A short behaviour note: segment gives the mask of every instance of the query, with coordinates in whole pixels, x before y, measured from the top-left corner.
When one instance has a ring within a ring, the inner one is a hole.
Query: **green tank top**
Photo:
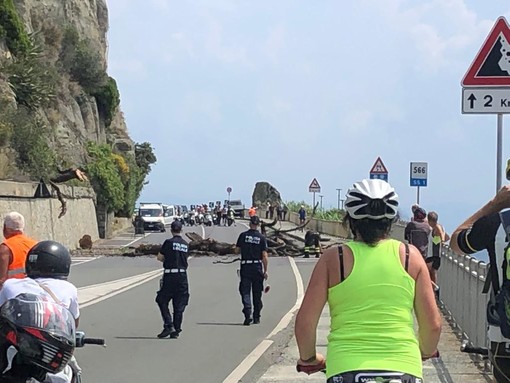
[[[387,239],[372,247],[360,242],[350,242],[346,244],[353,252],[354,262],[352,272],[344,281],[328,289],[328,301],[331,319],[327,355],[327,378],[343,372],[361,370],[382,370],[403,372],[422,378],[422,361],[417,338],[414,329],[413,309],[415,290],[415,280],[404,270],[399,255],[400,241]]]

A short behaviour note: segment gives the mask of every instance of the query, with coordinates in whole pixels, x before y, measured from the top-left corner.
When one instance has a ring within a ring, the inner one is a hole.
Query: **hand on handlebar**
[[[439,358],[440,356],[440,354],[438,350],[436,350],[433,354],[429,355],[422,355],[422,361],[423,361],[434,358]]]
[[[303,372],[309,375],[323,370],[326,368],[326,363],[325,359],[323,355],[317,352],[315,360],[312,362],[306,362],[300,359],[298,361],[296,367],[297,372]]]

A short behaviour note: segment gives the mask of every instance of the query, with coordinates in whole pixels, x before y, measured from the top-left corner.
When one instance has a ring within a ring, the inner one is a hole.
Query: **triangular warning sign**
[[[462,81],[462,86],[467,87],[498,86],[510,86],[510,27],[505,18],[500,16],[497,21],[467,72]]]
[[[309,187],[311,189],[319,189],[321,188],[316,178],[314,178],[311,183]]]
[[[388,172],[380,157],[378,157],[371,170],[370,169],[370,173],[381,174],[387,174]]]

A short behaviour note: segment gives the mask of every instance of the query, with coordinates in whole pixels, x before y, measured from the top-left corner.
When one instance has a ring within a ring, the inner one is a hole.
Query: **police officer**
[[[158,338],[178,338],[182,328],[183,313],[188,303],[189,299],[188,281],[186,272],[188,265],[188,243],[181,238],[182,223],[178,221],[174,221],[171,225],[172,238],[165,240],[157,257],[159,261],[163,262],[164,274],[161,283],[160,290],[157,292],[156,301],[159,307],[164,324],[163,331],[158,336]],[[172,299],[173,319],[169,309],[169,304]]]
[[[322,251],[320,240],[321,240],[320,235],[320,233],[309,230],[305,233],[305,237],[304,258],[309,258],[310,254],[310,253],[315,254],[315,258],[319,258]]]
[[[267,272],[268,264],[267,243],[266,239],[257,229],[260,224],[260,218],[257,215],[250,217],[250,229],[240,234],[236,246],[236,253],[241,253],[240,279],[239,290],[241,296],[243,307],[243,313],[245,317],[243,324],[248,327],[252,322],[256,324],[260,323],[260,314],[263,306],[262,301],[262,295],[264,280],[268,277]],[[250,295],[253,295],[253,320],[252,317],[252,304]]]

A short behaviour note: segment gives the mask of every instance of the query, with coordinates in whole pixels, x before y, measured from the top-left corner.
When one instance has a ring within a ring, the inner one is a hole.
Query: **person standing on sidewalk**
[[[245,317],[243,325],[248,326],[252,323],[256,324],[260,323],[261,311],[263,306],[262,299],[262,294],[264,287],[264,280],[267,279],[268,262],[267,243],[266,239],[257,229],[260,224],[260,218],[255,215],[250,218],[250,229],[240,234],[237,241],[236,248],[236,254],[241,254],[240,278],[239,291],[241,296],[243,307],[242,311]],[[252,304],[250,294],[253,298],[253,320],[252,317]]]
[[[437,272],[440,267],[441,263],[441,257],[444,243],[449,240],[449,236],[445,231],[442,225],[438,224],[438,214],[435,212],[429,212],[427,216],[428,220],[428,223],[432,229],[432,256],[426,258],[425,261],[428,267],[431,279],[434,284],[437,285]]]
[[[306,211],[303,204],[301,206],[298,212],[299,216],[299,226],[301,226],[305,224],[306,218]],[[303,231],[303,228],[301,228],[301,231]]]
[[[187,275],[188,261],[188,243],[181,237],[182,223],[178,221],[174,221],[171,225],[172,238],[165,240],[157,257],[159,261],[163,262],[164,274],[161,283],[160,290],[157,292],[156,301],[160,310],[164,325],[163,331],[157,335],[159,339],[169,337],[174,339],[178,338],[182,330],[183,313],[189,301],[189,291]],[[169,309],[169,304],[172,300],[173,312],[173,319]]]
[[[4,240],[0,245],[0,289],[7,278],[16,278],[21,279],[26,277],[25,266],[28,251],[38,242],[24,234],[25,222],[23,215],[17,212],[9,212],[4,219],[3,232]]]
[[[397,214],[398,197],[395,191],[387,182],[375,178],[355,183],[346,196],[346,220],[355,239],[340,246],[327,249],[316,264],[295,323],[295,334],[299,352],[298,369],[310,374],[325,367],[324,356],[316,352],[316,334],[318,322],[327,301],[331,316],[331,326],[328,338],[327,365],[326,374],[329,382],[353,383],[359,374],[373,381],[396,379],[408,383],[419,383],[422,378],[422,358],[436,357],[441,328],[441,319],[431,286],[430,276],[424,260],[419,251],[414,247],[389,238],[391,227]],[[413,309],[418,323],[418,334],[415,335]]]

